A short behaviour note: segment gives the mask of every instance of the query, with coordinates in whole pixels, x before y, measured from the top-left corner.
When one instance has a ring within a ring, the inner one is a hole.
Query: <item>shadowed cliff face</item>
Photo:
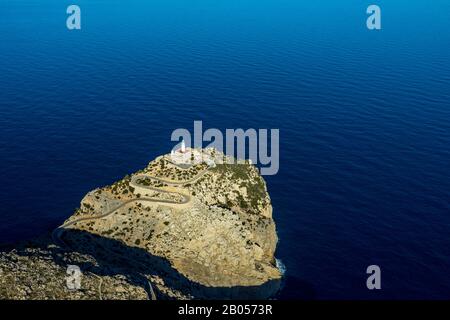
[[[190,280],[172,267],[168,260],[158,256],[153,255],[146,251],[140,248],[127,246],[120,241],[114,240],[91,234],[87,232],[76,230],[68,230],[64,236],[64,240],[72,248],[80,253],[87,254],[94,257],[98,265],[97,269],[93,266],[91,270],[95,273],[102,274],[109,274],[117,272],[126,276],[133,281],[137,279],[143,280],[144,275],[161,277],[165,286],[186,296],[201,299],[266,299],[276,293],[279,288],[279,280],[275,280],[269,281],[260,286],[209,287]],[[164,294],[158,290],[159,297],[164,298]]]
[[[45,286],[49,286],[59,283],[62,291],[67,293],[67,297],[63,294],[56,299],[66,299],[71,294],[64,288],[66,275],[65,271],[68,265],[78,265],[83,273],[83,279],[90,279],[94,276],[102,278],[113,278],[119,276],[127,282],[134,291],[136,287],[146,291],[149,298],[151,294],[150,283],[157,299],[189,298],[200,299],[265,299],[274,295],[279,290],[280,280],[272,280],[260,286],[208,287],[192,281],[187,278],[174,269],[166,259],[153,255],[142,249],[128,246],[120,241],[103,237],[79,230],[67,230],[61,239],[67,244],[64,249],[55,245],[48,239],[43,240],[18,247],[11,252],[1,252],[2,258],[13,255],[12,261],[23,261],[22,266],[27,266],[26,260],[33,256],[43,263],[53,264],[57,271],[52,274],[41,274],[39,283],[30,281],[26,284],[30,291],[25,294],[25,298],[33,297],[34,290],[45,291]],[[38,268],[23,267],[21,272],[25,274],[38,274],[43,271]],[[3,277],[14,275],[17,270],[8,270],[2,266]],[[29,251],[31,247],[34,251],[43,250],[47,254],[36,254]],[[2,289],[0,298],[10,298],[5,296]],[[94,299],[98,298],[93,296],[87,298]]]

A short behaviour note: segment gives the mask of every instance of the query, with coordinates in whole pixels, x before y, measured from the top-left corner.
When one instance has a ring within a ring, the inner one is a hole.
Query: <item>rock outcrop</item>
[[[155,298],[159,299],[220,298],[242,299],[251,298],[269,298],[278,290],[281,274],[276,266],[274,255],[277,239],[271,204],[265,183],[255,166],[247,163],[237,164],[222,164],[211,160],[225,157],[213,150],[198,150],[208,161],[182,166],[174,164],[168,156],[157,157],[145,168],[110,185],[90,192],[83,198],[80,208],[53,234],[52,240],[38,242],[33,249],[24,247],[21,251],[34,250],[32,254],[20,255],[17,250],[0,254],[0,271],[12,276],[18,259],[26,259],[25,265],[39,273],[44,272],[54,274],[62,288],[50,292],[64,292],[65,267],[69,263],[79,265],[89,280],[84,297],[78,292],[69,292],[66,298]],[[64,294],[35,295],[32,283],[19,294],[0,290],[0,297],[10,297],[65,298]],[[95,284],[100,281],[105,288],[95,289]],[[38,282],[39,291],[48,284]],[[113,295],[114,287],[120,289],[117,296]],[[109,282],[112,293],[105,289]],[[9,284],[0,283],[1,287]]]

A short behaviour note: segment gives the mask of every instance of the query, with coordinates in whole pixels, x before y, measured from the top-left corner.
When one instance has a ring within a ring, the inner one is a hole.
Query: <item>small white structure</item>
[[[204,161],[210,168],[214,168],[216,165],[214,160],[210,158],[205,158]]]
[[[181,143],[180,148],[171,151],[171,159],[173,163],[180,164],[196,164],[199,158],[201,158],[200,154],[197,150],[190,148],[186,148],[186,145],[184,139],[183,139]]]
[[[216,165],[214,159],[211,155],[211,150],[204,150],[200,148],[198,149],[187,147],[184,140],[184,138],[181,143],[179,148],[171,151],[170,157],[172,162],[176,164],[185,164],[194,165],[199,164],[203,162],[207,164],[210,167],[215,167]]]

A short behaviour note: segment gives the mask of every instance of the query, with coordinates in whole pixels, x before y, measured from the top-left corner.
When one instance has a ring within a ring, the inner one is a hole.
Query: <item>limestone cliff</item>
[[[153,298],[239,298],[268,298],[277,291],[281,275],[275,264],[274,254],[277,240],[270,199],[264,181],[254,166],[247,163],[235,164],[221,164],[217,159],[229,159],[213,150],[192,150],[192,163],[182,164],[174,163],[169,155],[158,157],[141,170],[111,185],[91,191],[82,199],[80,208],[59,228],[53,234],[54,245],[40,247],[40,251],[55,250],[68,261],[67,252],[76,253],[78,258],[74,263],[80,264],[80,256],[92,258],[95,268],[85,268],[88,274],[93,274],[96,278],[107,277],[109,282],[114,281],[115,276],[133,277],[139,281],[128,281],[128,287],[120,285],[124,292],[130,291],[130,298],[138,298],[141,286],[146,284]],[[2,253],[2,259],[7,259],[11,253]],[[63,269],[65,260],[61,258],[59,265]]]

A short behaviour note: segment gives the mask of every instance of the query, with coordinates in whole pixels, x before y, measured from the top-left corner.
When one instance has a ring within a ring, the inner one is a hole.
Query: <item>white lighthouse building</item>
[[[188,164],[192,165],[196,164],[204,162],[203,161],[203,159],[201,149],[200,151],[190,147],[186,147],[186,142],[185,144],[184,138],[181,142],[180,147],[176,149],[172,149],[170,156],[171,157],[171,161],[176,164]]]

